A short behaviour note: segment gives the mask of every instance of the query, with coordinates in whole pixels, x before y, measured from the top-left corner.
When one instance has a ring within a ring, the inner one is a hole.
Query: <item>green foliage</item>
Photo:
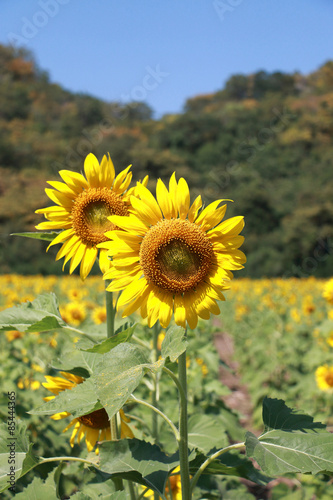
[[[253,277],[291,275],[302,277],[311,274],[326,276],[333,273],[332,259],[317,257],[318,253],[326,257],[331,254],[332,220],[330,169],[332,154],[333,113],[332,98],[333,62],[329,61],[310,75],[258,72],[251,75],[233,75],[217,93],[188,99],[184,107],[184,112],[154,120],[152,110],[144,102],[120,103],[106,103],[88,95],[71,93],[50,82],[47,75],[36,67],[32,56],[28,51],[0,45],[1,74],[0,91],[0,205],[2,234],[32,231],[41,218],[33,213],[50,203],[43,192],[47,180],[58,180],[59,169],[82,171],[85,156],[91,151],[100,158],[109,151],[117,170],[133,164],[134,180],[140,180],[146,174],[165,179],[175,171],[186,178],[194,195],[202,194],[206,203],[218,198],[232,198],[236,203],[227,210],[229,215],[241,213],[245,216],[245,249],[250,262],[242,273]],[[61,274],[61,265],[50,262],[42,246],[7,236],[1,240],[0,272]],[[310,270],[308,264],[310,260],[314,262]],[[259,268],[258,263],[264,261],[265,265]]]

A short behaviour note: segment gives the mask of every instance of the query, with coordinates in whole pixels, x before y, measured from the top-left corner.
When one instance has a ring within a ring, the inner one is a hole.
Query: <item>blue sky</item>
[[[23,46],[32,51],[39,66],[48,71],[52,80],[73,91],[88,93],[108,101],[120,101],[143,100],[151,106],[158,117],[165,113],[180,112],[187,98],[221,89],[228,78],[235,73],[246,74],[260,70],[309,73],[333,57],[333,0],[121,0],[0,0],[0,42]]]

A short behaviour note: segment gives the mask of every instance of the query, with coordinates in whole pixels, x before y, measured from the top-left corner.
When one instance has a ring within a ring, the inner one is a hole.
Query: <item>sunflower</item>
[[[111,434],[109,418],[105,409],[102,408],[89,414],[73,419],[63,431],[64,432],[74,426],[70,440],[71,447],[73,447],[76,435],[78,444],[79,444],[84,436],[86,445],[89,452],[93,449],[97,441],[111,440]],[[44,376],[48,382],[41,384],[56,396],[64,390],[71,389],[84,381],[84,378],[65,372],[59,372],[63,377]],[[121,438],[130,437],[135,437],[127,424],[130,420],[125,415],[122,409],[120,410],[121,428]],[[50,416],[54,420],[59,420],[67,417],[71,414],[65,411]],[[44,397],[45,401],[53,400],[55,396]]]
[[[333,366],[323,365],[318,367],[315,373],[316,380],[318,388],[323,391],[328,391],[333,389]]]
[[[222,291],[229,288],[228,284],[233,276],[231,271],[241,269],[246,259],[244,254],[238,249],[244,240],[239,234],[244,225],[243,217],[234,217],[222,222],[226,209],[226,205],[219,206],[223,200],[217,200],[203,209],[200,195],[190,206],[190,193],[186,181],[182,177],[177,183],[175,173],[170,177],[169,190],[159,178],[156,189],[156,199],[146,187],[139,184],[137,188],[137,198],[131,197],[132,209],[130,215],[121,217],[116,215],[109,217],[110,222],[120,229],[105,233],[110,240],[97,246],[108,251],[113,260],[112,265],[104,274],[104,279],[113,280],[106,290],[113,291],[122,291],[118,303],[118,308],[124,307],[123,318],[140,308],[142,318],[148,317],[149,328],[159,320],[162,327],[166,328],[170,322],[173,312],[176,324],[185,327],[187,322],[191,329],[196,327],[198,318],[209,319],[210,313],[219,314],[218,300],[225,300]]]
[[[178,466],[169,477],[166,484],[165,492],[165,497],[169,500],[182,500],[181,484],[180,467]],[[146,498],[150,500],[154,500],[154,492],[149,489],[144,493],[143,498]],[[142,486],[141,489],[145,491],[145,487]],[[170,495],[170,488],[171,490],[171,498]],[[178,472],[178,474],[175,473]]]
[[[87,277],[95,261],[98,254],[97,244],[102,242],[106,239],[104,233],[115,228],[114,224],[108,220],[108,216],[115,214],[121,216],[128,215],[129,201],[130,196],[133,192],[133,188],[127,191],[133,174],[129,173],[130,165],[116,177],[114,167],[110,157],[104,156],[100,165],[95,156],[90,153],[86,158],[84,164],[84,175],[66,170],[58,171],[64,182],[54,181],[47,181],[54,189],[45,189],[46,194],[56,205],[37,210],[36,213],[44,215],[47,221],[36,225],[37,230],[61,230],[48,247],[61,243],[62,245],[56,256],[56,261],[64,257],[64,266],[70,260],[70,275],[80,263],[80,275],[83,280]],[[99,255],[99,262],[102,273],[106,270],[109,264],[106,254],[102,249]]]
[[[333,304],[333,278],[332,278],[327,282],[325,283],[322,295],[326,300],[329,304]]]

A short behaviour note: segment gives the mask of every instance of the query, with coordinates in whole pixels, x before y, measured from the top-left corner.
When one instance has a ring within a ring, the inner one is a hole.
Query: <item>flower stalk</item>
[[[188,452],[188,427],[187,423],[188,419],[187,410],[187,385],[186,362],[186,349],[178,359],[178,375],[179,381],[182,387],[182,391],[179,392],[180,399],[179,418],[179,429],[180,435],[179,442],[179,448],[180,470],[182,490],[182,500],[191,500]]]

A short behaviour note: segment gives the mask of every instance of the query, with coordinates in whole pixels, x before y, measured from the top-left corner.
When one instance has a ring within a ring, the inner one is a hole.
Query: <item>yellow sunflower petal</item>
[[[90,187],[95,188],[100,187],[100,183],[99,176],[100,168],[99,163],[96,157],[91,152],[86,158],[84,162],[84,169],[87,180]]]
[[[80,276],[82,280],[85,280],[88,275],[90,272],[96,260],[98,253],[98,251],[96,247],[92,247],[90,248],[86,247],[85,252],[82,259],[80,267]]]
[[[87,427],[86,428],[86,436],[85,440],[87,448],[89,452],[93,449],[97,441],[98,441],[99,435],[100,430]]]
[[[62,178],[67,185],[73,190],[78,193],[82,191],[83,189],[87,189],[88,187],[88,183],[87,181],[83,175],[79,173],[66,170],[60,170],[59,173]]]
[[[187,182],[182,178],[180,178],[178,183],[177,190],[177,205],[179,212],[179,216],[181,219],[185,219],[188,213],[190,206],[190,194]]]
[[[172,217],[173,211],[173,207],[171,199],[168,191],[165,185],[162,181],[161,179],[158,179],[156,187],[156,198],[159,205],[163,213],[164,217],[164,218],[169,219]]]

